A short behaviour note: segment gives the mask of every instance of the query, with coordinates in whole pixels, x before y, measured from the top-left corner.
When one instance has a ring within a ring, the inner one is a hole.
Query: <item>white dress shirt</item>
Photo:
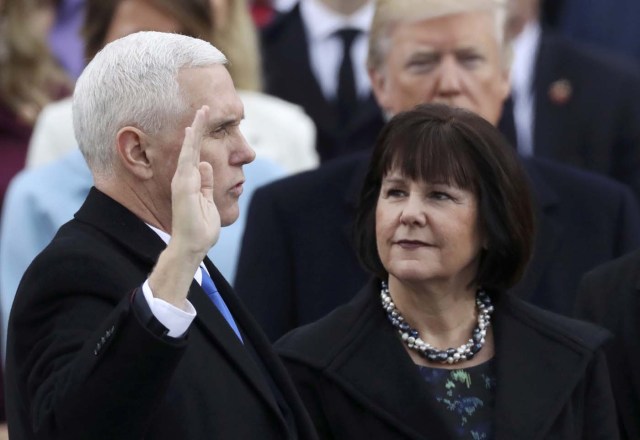
[[[338,76],[343,54],[343,44],[341,38],[334,33],[345,28],[352,28],[362,31],[351,46],[351,54],[357,93],[360,98],[366,98],[370,92],[370,83],[366,67],[366,62],[368,42],[368,35],[374,11],[374,4],[370,2],[349,16],[342,15],[327,7],[318,0],[300,0],[300,13],[307,32],[311,69],[320,86],[325,99],[332,102],[337,96]]]
[[[155,318],[165,327],[169,330],[168,336],[176,338],[184,335],[196,316],[196,311],[192,304],[187,300],[185,300],[186,306],[186,310],[181,309],[161,299],[154,297],[147,279],[143,285],[143,294]],[[168,244],[171,238],[166,232],[147,224],[164,242]],[[201,265],[197,270],[193,278],[201,285],[202,281],[202,269],[205,265]]]
[[[535,97],[533,91],[533,84],[535,69],[535,64],[540,41],[541,29],[538,22],[529,22],[524,29],[513,41],[514,58],[511,70],[512,96],[514,112],[514,123],[517,137],[518,151],[522,156],[530,156],[534,155],[533,135],[535,123]]]

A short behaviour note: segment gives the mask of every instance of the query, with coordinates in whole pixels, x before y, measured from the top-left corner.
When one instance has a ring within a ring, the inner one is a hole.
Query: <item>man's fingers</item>
[[[204,133],[209,112],[209,106],[202,106],[196,113],[191,126],[185,129],[185,135],[178,161],[178,166],[197,166],[200,161],[200,157],[201,143],[204,136]]]
[[[213,172],[212,168],[210,164],[206,162],[201,162],[197,165],[199,170],[201,179],[201,191],[202,195],[205,199],[209,201],[213,201],[213,187],[214,183],[213,176]]]

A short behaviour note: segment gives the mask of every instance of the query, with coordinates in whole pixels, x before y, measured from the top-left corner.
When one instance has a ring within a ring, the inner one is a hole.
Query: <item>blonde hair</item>
[[[238,89],[258,91],[262,89],[261,62],[257,32],[255,25],[250,15],[247,0],[229,0],[228,16],[214,31],[211,42],[223,52],[229,61],[228,68],[235,85]]]
[[[35,12],[39,7],[39,2],[35,0],[5,0],[2,9],[0,27],[0,96],[3,102],[26,123],[33,125],[37,116],[43,107],[50,102],[60,98],[63,94],[71,89],[71,82],[53,57],[46,40],[30,23]]]
[[[228,0],[227,16],[218,20],[214,15],[210,0],[148,0],[148,4],[165,12],[175,19],[181,26],[184,34],[210,42],[222,51],[229,60],[228,69],[237,89],[258,91],[262,89],[261,62],[256,28],[251,18],[246,0]],[[86,42],[86,57],[90,61],[105,43],[106,36],[117,7],[121,0],[114,1],[96,0],[86,0],[86,17],[82,33]]]
[[[504,34],[506,19],[506,0],[376,0],[374,16],[369,36],[369,44],[367,66],[371,69],[377,70],[383,65],[385,56],[389,49],[390,43],[390,34],[395,25],[401,22],[413,22],[437,18],[457,14],[475,12],[491,12],[495,20],[495,34],[498,43],[503,49],[506,66],[508,67],[510,59],[510,47],[505,41]]]

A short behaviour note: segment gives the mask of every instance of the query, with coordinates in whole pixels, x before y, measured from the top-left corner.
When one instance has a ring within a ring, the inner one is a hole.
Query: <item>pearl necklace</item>
[[[430,361],[445,364],[454,364],[471,359],[481,350],[485,343],[486,331],[490,324],[490,317],[494,309],[490,298],[483,289],[479,289],[476,293],[476,306],[478,311],[477,324],[473,331],[470,339],[464,344],[457,348],[449,348],[445,350],[440,350],[423,341],[419,336],[418,331],[411,327],[397,309],[390,296],[387,283],[383,281],[381,285],[381,294],[382,305],[390,322],[398,331],[404,343],[411,349]]]

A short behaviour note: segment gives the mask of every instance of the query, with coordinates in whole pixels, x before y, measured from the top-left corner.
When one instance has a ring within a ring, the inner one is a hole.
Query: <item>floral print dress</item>
[[[496,382],[494,370],[494,360],[479,365],[462,369],[447,369],[418,366],[420,373],[424,379],[435,401],[434,407],[439,411],[442,417],[456,435],[455,439],[476,440],[488,440],[493,438],[493,421],[494,397]]]

